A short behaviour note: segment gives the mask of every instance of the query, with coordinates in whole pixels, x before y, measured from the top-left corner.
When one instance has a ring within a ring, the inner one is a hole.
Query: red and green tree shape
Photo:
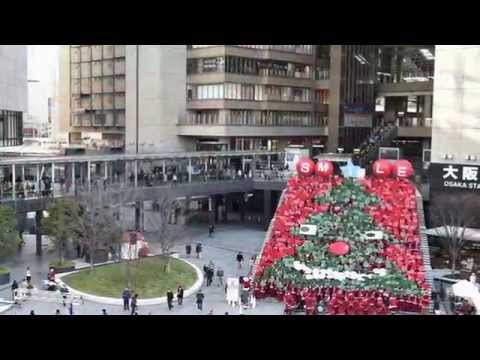
[[[391,299],[396,305],[398,299],[411,306],[402,306],[408,310],[422,312],[428,304],[428,286],[425,279],[418,232],[418,222],[415,199],[415,187],[406,179],[380,179],[348,180],[336,176],[331,179],[325,180],[318,177],[295,178],[290,181],[284,201],[279,208],[273,225],[271,238],[267,240],[257,271],[258,290],[267,282],[275,286],[275,294],[281,297],[286,289],[307,289],[318,298],[324,289],[330,289],[327,304],[330,313],[343,313],[342,303],[350,303],[351,313],[364,313],[370,300],[370,307],[382,308],[382,313],[389,313],[389,307],[384,302],[376,301],[379,297]],[[300,225],[316,225],[319,231],[313,236],[300,235]],[[322,276],[300,270],[294,265],[299,263],[310,269],[318,269]],[[374,231],[383,236],[378,238],[366,236]],[[337,244],[343,250],[339,253],[332,250]],[[365,306],[359,306],[362,300]]]

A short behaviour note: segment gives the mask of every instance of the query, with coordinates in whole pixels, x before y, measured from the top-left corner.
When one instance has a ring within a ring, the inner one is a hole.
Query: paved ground
[[[191,258],[192,263],[200,267],[212,260],[216,267],[221,266],[225,272],[225,278],[247,275],[248,269],[238,271],[235,259],[238,251],[242,251],[246,259],[253,255],[257,255],[260,250],[264,240],[265,232],[261,230],[238,225],[218,225],[214,238],[208,238],[206,225],[189,227],[188,231],[184,236],[184,241],[190,241],[194,244],[202,241],[204,250],[202,259]],[[211,310],[217,315],[223,315],[226,311],[231,315],[239,315],[239,309],[230,307],[226,302],[224,288],[219,286],[215,277],[212,287],[203,287],[205,298],[202,314],[196,308],[194,296],[184,299],[183,307],[176,305],[170,313],[166,304],[155,306],[147,306],[139,308],[139,315],[197,315],[206,314]],[[37,287],[46,277],[49,261],[55,258],[54,254],[45,255],[40,260],[34,256],[34,239],[32,238],[27,244],[22,253],[6,264],[12,271],[12,279],[20,279],[24,277],[25,269],[28,264],[32,271],[33,281]],[[29,314],[32,309],[38,315],[53,315],[58,308],[64,314],[68,314],[67,308],[63,308],[61,304],[32,301],[28,301],[20,307],[14,307],[2,315],[16,315]],[[74,306],[75,315],[99,315],[104,307],[110,315],[124,315],[123,308],[116,306],[108,306],[85,301],[83,305]],[[281,315],[283,311],[283,305],[273,300],[258,301],[256,309],[244,311],[244,315]],[[6,299],[10,297],[10,290],[0,291],[0,296]],[[185,257],[184,244],[179,244],[177,250]],[[151,245],[154,250],[156,245],[153,241]]]

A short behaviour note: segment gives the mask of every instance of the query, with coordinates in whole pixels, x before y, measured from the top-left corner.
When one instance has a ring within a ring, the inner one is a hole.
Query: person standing
[[[174,296],[173,292],[169,289],[167,292],[167,302],[169,311],[171,311],[173,307],[173,302]]]
[[[73,308],[73,302],[71,302],[69,306],[69,315],[74,315]]]
[[[190,258],[191,252],[192,249],[191,244],[187,244],[186,247],[186,254],[188,258]]]
[[[27,267],[26,272],[26,280],[29,287],[31,286],[31,281],[32,277],[31,276],[31,272],[29,267]]]
[[[242,266],[244,259],[242,252],[239,252],[237,255],[236,259],[238,263],[238,269],[242,269]]]
[[[204,297],[205,297],[201,290],[200,289],[196,295],[196,297],[197,309],[201,312],[203,309],[203,305]]]
[[[17,290],[19,286],[18,285],[17,281],[15,279],[12,283],[11,287],[12,295],[12,300],[15,301],[17,293]]]
[[[215,230],[215,228],[213,224],[212,223],[209,227],[209,237],[212,238]]]
[[[218,280],[218,285],[220,288],[223,284],[223,280],[224,272],[222,268],[220,266],[217,270],[217,275],[216,273]]]
[[[102,309],[102,315],[108,315],[108,314],[106,310],[107,309]]]
[[[182,305],[183,304],[184,290],[182,286],[179,286],[177,289],[177,297],[178,305]]]
[[[136,313],[137,307],[138,294],[135,293],[132,298],[130,304],[131,311],[131,315],[134,315]]]
[[[197,243],[196,247],[196,251],[197,259],[200,259],[201,257],[202,248],[202,244],[201,243]]]
[[[60,311],[58,308],[55,313],[55,315],[61,315]]]
[[[129,311],[130,309],[129,305],[131,297],[131,293],[128,287],[126,288],[125,288],[122,294],[123,301],[124,307],[124,311]]]
[[[214,274],[214,272],[213,268],[209,267],[207,269],[207,287],[210,287],[212,283]]]

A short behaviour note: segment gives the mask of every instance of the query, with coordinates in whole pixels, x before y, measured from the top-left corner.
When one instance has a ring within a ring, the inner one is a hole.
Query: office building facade
[[[126,45],[63,45],[60,51],[60,77],[58,102],[60,122],[57,132],[65,134],[70,144],[87,144],[96,147],[123,147],[125,140],[125,105],[126,101],[125,76],[125,63]]]
[[[0,45],[0,147],[9,147],[22,145],[23,141],[23,123],[24,115],[27,110],[27,47],[24,45]]]
[[[386,120],[406,129],[398,132],[406,137],[429,138],[431,134],[423,129],[424,118],[431,119],[433,58],[422,55],[426,49],[430,55],[434,46],[388,45],[377,46],[365,45],[189,45],[187,52],[187,115],[185,121],[179,124],[179,135],[193,140],[197,150],[252,150],[257,149],[280,150],[288,146],[303,146],[312,149],[314,154],[320,151],[351,153],[367,138],[373,128]],[[418,102],[414,111],[409,111]]]

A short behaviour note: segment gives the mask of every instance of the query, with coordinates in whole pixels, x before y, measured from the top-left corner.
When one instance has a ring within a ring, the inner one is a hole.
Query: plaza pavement
[[[248,272],[248,259],[253,255],[258,255],[264,240],[265,232],[260,229],[243,225],[218,225],[213,238],[208,238],[207,225],[190,225],[182,240],[175,249],[185,259],[185,245],[188,240],[194,246],[198,241],[203,244],[202,259],[197,259],[193,255],[189,260],[201,269],[212,260],[216,267],[221,266],[225,273],[224,280],[230,277],[246,276]],[[194,295],[184,299],[183,306],[176,305],[172,311],[168,311],[167,304],[139,307],[138,311],[139,315],[206,315],[211,310],[217,315],[224,315],[226,311],[231,315],[239,315],[239,307],[233,308],[226,303],[224,287],[217,286],[218,282],[216,276],[211,287],[202,287],[205,297],[203,307],[203,312],[199,312],[196,307]],[[41,258],[37,258],[34,253],[35,241],[33,237],[28,242],[22,253],[6,264],[12,271],[12,280],[24,278],[26,266],[30,266],[34,284],[38,287],[47,274],[49,261],[55,258],[55,254],[46,254]],[[61,303],[51,303],[40,301],[28,300],[20,306],[13,307],[1,315],[28,315],[32,309],[38,315],[54,315],[57,308],[63,314],[68,314],[68,309],[63,307]],[[109,315],[126,315],[121,306],[104,305],[86,301],[81,305],[74,306],[74,315],[101,315],[102,309],[106,309]],[[256,309],[244,310],[243,315],[281,315],[283,311],[283,305],[274,300],[257,301]],[[239,251],[243,252],[246,262],[243,270],[238,270],[235,257]],[[11,299],[10,289],[0,291],[0,298]],[[147,240],[151,240],[150,245],[155,254],[159,246],[147,236]]]

